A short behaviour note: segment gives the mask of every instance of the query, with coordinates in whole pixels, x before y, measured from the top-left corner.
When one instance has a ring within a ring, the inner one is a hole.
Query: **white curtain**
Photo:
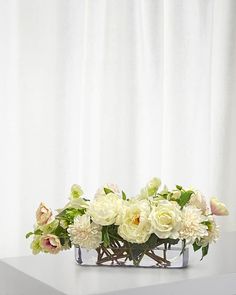
[[[0,253],[0,257],[30,254],[29,242],[24,239],[25,232],[30,231],[34,221],[34,211],[42,199],[52,208],[62,207],[66,201],[71,184],[79,183],[90,198],[102,183],[116,183],[132,196],[153,176],[160,176],[170,187],[176,184],[197,187],[208,196],[216,195],[229,206],[231,215],[224,219],[223,229],[236,229],[236,137],[236,1],[222,0],[43,0],[0,0],[0,128],[1,132],[0,155]]]

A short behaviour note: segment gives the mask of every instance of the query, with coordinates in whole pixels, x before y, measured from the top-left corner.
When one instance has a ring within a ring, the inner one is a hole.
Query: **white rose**
[[[118,234],[125,240],[132,243],[145,243],[149,238],[151,234],[150,230],[151,228],[150,222],[148,219],[150,212],[150,206],[148,201],[144,200],[134,200],[132,201],[127,201],[125,206],[123,208],[123,212],[120,225],[118,228]]]
[[[176,239],[179,237],[178,230],[180,229],[181,223],[181,213],[179,205],[175,202],[171,202],[167,200],[160,200],[157,204],[157,205],[152,207],[152,210],[149,218],[151,222],[152,227],[152,231],[160,238],[162,239],[171,238]]]
[[[90,204],[90,205],[87,211],[90,216],[95,223],[103,226],[110,225],[115,223],[117,218],[120,211],[122,200],[117,195],[113,193],[108,193],[110,194],[97,196]]]

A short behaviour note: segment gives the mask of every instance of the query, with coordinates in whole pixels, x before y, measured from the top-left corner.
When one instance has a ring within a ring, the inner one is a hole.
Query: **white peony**
[[[112,193],[108,193],[107,195],[102,195],[98,196],[91,202],[89,207],[87,211],[90,216],[95,223],[103,226],[110,225],[116,223],[116,219],[117,219],[120,212],[122,201],[116,194]]]
[[[151,222],[152,227],[152,231],[160,238],[162,239],[171,238],[176,239],[180,236],[178,232],[181,226],[181,215],[180,206],[175,202],[171,202],[167,200],[160,200],[157,204],[157,205],[152,207],[152,210],[149,219]]]
[[[193,206],[199,209],[201,209],[202,213],[205,213],[207,209],[207,204],[205,199],[203,195],[198,191],[194,191],[194,193],[192,194],[188,204]]]
[[[193,206],[189,205],[190,206],[185,206],[182,210],[182,221],[181,228],[179,232],[180,237],[181,239],[185,239],[187,244],[193,244],[197,238],[199,240],[202,238],[208,235],[208,230],[207,232],[208,227],[201,223],[207,220],[207,218],[203,215],[201,210]]]
[[[148,201],[144,200],[134,200],[132,201],[127,201],[125,206],[123,208],[123,212],[118,230],[119,235],[125,240],[132,243],[145,243],[149,238],[151,234],[151,226],[150,222],[148,218],[150,213],[150,205]]]
[[[85,248],[89,250],[92,249],[96,249],[100,244],[102,240],[102,233],[101,231],[102,227],[92,222],[91,224],[90,220],[90,216],[86,214],[84,214],[84,215],[76,217],[74,221],[74,224],[70,225],[69,226],[67,231],[68,231],[72,244],[77,245],[78,245],[82,248]]]

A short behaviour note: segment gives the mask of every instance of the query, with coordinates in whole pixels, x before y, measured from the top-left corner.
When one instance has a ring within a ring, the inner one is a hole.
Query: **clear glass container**
[[[170,246],[162,245],[150,250],[146,251],[145,250],[141,251],[137,248],[138,249],[133,248],[133,249],[123,247],[105,247],[102,245],[95,250],[87,250],[79,247],[75,247],[75,259],[78,264],[82,266],[100,266],[133,267],[158,268],[183,268],[187,267],[189,258],[189,249],[187,248],[183,249],[182,243],[178,243],[180,244]]]

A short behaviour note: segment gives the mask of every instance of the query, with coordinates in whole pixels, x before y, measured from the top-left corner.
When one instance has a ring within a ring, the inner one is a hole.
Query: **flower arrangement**
[[[109,261],[113,262],[121,257],[131,261],[137,266],[146,254],[158,263],[163,262],[168,263],[167,259],[155,255],[153,249],[161,245],[169,249],[180,241],[182,242],[182,253],[187,246],[192,245],[195,252],[201,249],[202,258],[207,255],[210,243],[216,242],[219,236],[219,229],[213,216],[229,215],[227,207],[216,198],[211,198],[209,208],[205,199],[199,191],[192,189],[186,189],[178,185],[171,191],[165,185],[161,190],[161,180],[154,177],[140,192],[136,197],[128,198],[125,193],[120,191],[116,185],[106,185],[97,191],[93,200],[89,200],[83,197],[83,192],[80,186],[76,184],[72,186],[69,201],[63,209],[58,209],[57,214],[53,217],[52,211],[42,202],[36,212],[36,223],[33,231],[26,234],[26,238],[33,236],[31,247],[33,254],[37,254],[41,252],[55,254],[60,251],[68,249],[73,246],[97,251],[97,265]]]

